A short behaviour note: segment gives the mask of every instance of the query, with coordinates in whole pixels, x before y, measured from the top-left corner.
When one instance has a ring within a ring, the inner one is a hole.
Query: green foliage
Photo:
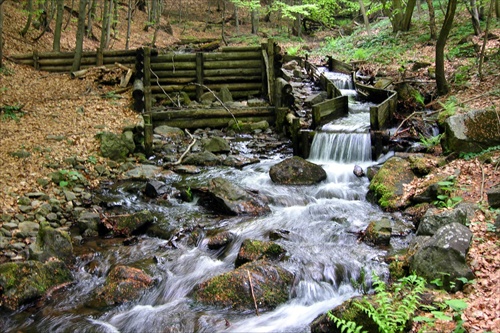
[[[296,17],[296,15],[301,15],[306,16],[310,15],[311,10],[313,10],[317,8],[315,4],[290,5],[282,1],[275,0],[272,5],[271,10],[281,13],[281,17],[294,20]]]
[[[354,305],[363,311],[376,323],[379,328],[379,332],[390,333],[403,332],[406,325],[411,316],[420,305],[420,294],[425,290],[425,279],[424,279],[413,274],[398,280],[398,282],[393,285],[392,292],[388,291],[385,282],[381,281],[379,277],[375,275],[373,277],[375,294],[374,298],[377,305],[376,307],[368,301],[355,302]],[[328,316],[337,326],[343,332],[361,332],[362,327],[353,322],[340,319],[336,317],[329,311]]]
[[[426,137],[421,134],[420,135],[420,143],[428,150],[432,150],[437,146],[439,145],[443,134],[435,135],[437,136]]]
[[[339,24],[337,17],[352,17],[357,14],[360,8],[358,1],[336,0],[303,0],[303,3],[315,5],[315,8],[311,8],[309,17],[313,20],[322,23],[327,26],[332,26],[335,24]],[[351,21],[349,19],[349,24]]]
[[[117,92],[111,91],[106,93],[102,96],[102,97],[106,99],[110,99],[115,100],[123,98],[118,94],[115,93]]]
[[[13,70],[9,68],[4,66],[5,67],[0,67],[0,75],[2,75],[9,76],[14,74],[14,71]],[[8,88],[2,87],[2,89],[6,89]]]
[[[350,281],[353,288],[358,290],[360,292],[365,295],[367,294],[369,290],[369,286],[366,282],[366,270],[363,268],[361,268],[359,277],[357,279],[351,278]]]
[[[261,7],[260,2],[259,0],[229,0],[236,6],[242,8],[246,8],[250,10],[254,10],[259,8]]]
[[[463,312],[468,306],[468,305],[464,300],[460,299],[451,299],[437,304],[434,306],[430,305],[426,306],[426,310],[430,311],[433,317],[422,316],[418,316],[412,319],[417,322],[423,322],[424,324],[423,330],[426,330],[432,327],[434,327],[437,320],[449,322],[454,321],[455,323],[455,327],[452,333],[463,333],[467,331],[463,327],[463,320],[461,316]],[[448,315],[445,311],[452,311],[452,317]]]
[[[437,207],[444,208],[453,208],[464,199],[460,197],[451,196],[456,189],[456,176],[449,176],[444,180],[437,183],[439,188],[438,192],[441,194],[437,195],[437,200],[432,203]]]
[[[2,121],[6,121],[11,120],[19,121],[19,117],[20,117],[24,114],[21,112],[22,106],[20,105],[6,105],[1,107],[0,108],[0,113],[2,114],[1,117]]]
[[[438,116],[438,120],[437,120],[440,125],[443,125],[445,121],[448,117],[453,116],[456,112],[457,106],[458,108],[458,103],[456,97],[452,96],[445,102],[444,103],[440,102],[438,103],[440,104],[442,108],[441,112],[439,112]]]
[[[86,183],[86,179],[82,174],[75,170],[70,170],[62,169],[57,171],[59,178],[59,186],[64,188],[66,187],[71,188],[80,183]]]
[[[500,145],[498,145],[496,146],[490,147],[478,153],[474,153],[470,152],[466,153],[460,153],[459,157],[465,160],[470,160],[475,158],[486,153],[487,153],[500,150]]]
[[[92,156],[89,156],[87,160],[88,160],[88,162],[94,165],[97,164],[97,159],[96,157],[91,155]]]
[[[300,49],[300,45],[293,45],[286,48],[286,53],[291,56],[295,56],[298,55]]]

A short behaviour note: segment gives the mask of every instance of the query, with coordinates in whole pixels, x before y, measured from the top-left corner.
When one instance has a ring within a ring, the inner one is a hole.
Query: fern
[[[386,333],[393,333],[402,332],[410,318],[420,304],[420,296],[425,288],[425,279],[415,275],[411,275],[398,280],[398,281],[393,287],[392,293],[388,291],[385,282],[380,280],[379,276],[373,275],[373,283],[375,294],[374,299],[377,306],[376,307],[371,303],[365,300],[361,302],[354,302],[353,304],[367,314],[379,328],[379,332]],[[347,321],[339,318],[328,312],[329,318],[333,321],[341,331],[349,333],[360,332],[362,327],[351,321]]]

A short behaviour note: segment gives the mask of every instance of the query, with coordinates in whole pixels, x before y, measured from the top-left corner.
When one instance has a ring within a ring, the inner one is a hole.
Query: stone
[[[72,275],[70,271],[64,263],[60,261],[51,261],[44,264],[40,262],[31,260],[24,262],[13,262],[0,264],[0,290],[2,290],[0,297],[0,305],[3,307],[13,311],[18,309],[22,305],[41,297],[52,287],[73,281],[72,280]]]
[[[138,212],[127,215],[123,215],[112,217],[113,216],[108,217],[108,223],[111,224],[113,232],[117,235],[123,235],[127,237],[131,236],[132,234],[137,233],[141,230],[145,230],[146,227],[153,222],[155,218],[152,213],[148,210],[143,210]]]
[[[435,208],[431,208],[426,212],[421,221],[418,227],[416,234],[420,236],[427,235],[431,236],[435,234],[439,228],[447,224],[454,223],[459,223],[465,226],[470,222],[468,216],[467,207],[459,205],[454,208],[455,209],[441,211]]]
[[[428,282],[439,278],[443,283],[444,289],[448,291],[458,291],[462,289],[464,284],[459,278],[473,279],[474,275],[470,268],[467,266],[466,257],[472,237],[472,232],[465,226],[459,223],[454,222],[443,226],[432,236],[418,246],[415,253],[410,259],[410,271],[414,271],[418,275],[424,277]]]
[[[500,208],[500,184],[496,184],[496,185],[492,187],[487,191],[488,203],[490,207],[495,209]]]
[[[185,135],[184,131],[182,129],[175,127],[171,127],[166,125],[162,125],[154,128],[154,133],[160,135],[165,138],[167,139],[177,141],[175,140],[180,140],[184,139]]]
[[[38,223],[30,221],[25,221],[27,222],[23,222],[19,223],[18,228],[19,230],[15,233],[16,237],[20,238],[24,238],[36,236],[38,234],[39,228],[40,227]]]
[[[65,189],[64,191],[63,189],[64,196],[65,194],[66,201],[72,201],[77,199],[77,198],[76,194],[71,191]]]
[[[361,166],[357,165],[355,165],[353,171],[354,175],[356,175],[358,177],[363,177],[365,175],[364,171]]]
[[[443,147],[446,152],[465,153],[478,153],[490,147],[496,146],[500,145],[500,137],[498,134],[498,112],[492,109],[490,110],[475,110],[462,114],[454,115],[446,119],[444,126],[445,128],[445,134],[443,143]]]
[[[146,290],[153,286],[154,282],[151,276],[150,276],[140,269],[121,265],[117,265],[111,269],[102,288],[97,290],[93,300],[87,305],[93,308],[98,308],[126,303],[133,301],[140,297]]]
[[[220,90],[218,96],[220,100],[224,103],[226,103],[233,102],[233,98],[231,93],[228,87],[227,86],[223,86]]]
[[[130,179],[153,179],[157,177],[163,173],[163,169],[161,167],[153,165],[141,164],[139,166],[124,173],[124,177]]]
[[[81,213],[76,223],[81,233],[82,233],[88,229],[92,231],[98,232],[99,225],[100,221],[100,215],[97,213],[85,211]]]
[[[373,201],[379,204],[381,208],[388,211],[392,211],[406,207],[409,203],[409,199],[404,197],[404,186],[412,182],[415,177],[414,173],[411,171],[410,164],[407,160],[399,157],[391,157],[384,163],[380,169],[372,179],[369,186],[369,191],[367,197],[368,201]]]
[[[200,166],[211,166],[220,165],[221,163],[220,159],[214,154],[211,152],[205,150],[205,151],[199,153],[195,153],[189,154],[184,158],[183,163],[184,164],[188,164]]]
[[[312,185],[320,182],[326,179],[327,175],[324,169],[318,165],[310,162],[298,156],[294,156],[272,166],[270,169],[269,173],[271,180],[275,183],[283,185]]]
[[[116,161],[124,161],[128,155],[134,151],[129,149],[132,147],[129,136],[123,134],[119,135],[109,132],[102,132],[96,136],[100,141],[101,145],[100,148],[102,156]]]
[[[255,311],[255,303],[261,311],[275,308],[279,305],[287,301],[289,297],[289,291],[293,282],[293,274],[275,264],[262,260],[248,263],[234,270],[211,278],[197,286],[193,295],[196,300],[204,304],[213,305],[225,308],[230,307],[236,310],[251,311]],[[251,280],[252,290],[250,286],[249,279]]]
[[[35,243],[31,244],[29,249],[30,251],[30,258],[32,258],[42,262],[48,261],[49,259],[56,258],[68,264],[72,264],[74,261],[73,248],[71,239],[68,233],[65,231],[51,227],[47,222],[42,222],[38,233],[36,239]]]
[[[380,220],[375,221],[371,221],[365,231],[364,237],[363,239],[369,243],[376,245],[382,245],[386,246],[390,245],[390,242],[392,230],[392,222],[388,219],[385,218]]]
[[[246,263],[263,259],[268,260],[278,260],[283,257],[286,251],[283,247],[276,243],[271,241],[261,241],[259,240],[245,239],[240,247],[235,263],[235,267],[238,267]]]
[[[210,152],[215,153],[229,153],[231,149],[229,144],[228,141],[223,138],[219,137],[216,136],[209,139],[206,139],[202,140],[202,144],[204,149]]]
[[[304,105],[311,107],[316,104],[323,102],[326,98],[326,94],[323,92],[319,93],[313,94],[308,95],[304,101]]]
[[[144,194],[149,197],[151,198],[155,198],[159,196],[162,196],[170,192],[170,187],[168,186],[164,183],[154,179],[147,181],[144,192]]]
[[[209,238],[208,242],[207,243],[207,247],[212,250],[217,250],[226,246],[232,242],[234,240],[235,236],[234,234],[228,231],[223,231]]]

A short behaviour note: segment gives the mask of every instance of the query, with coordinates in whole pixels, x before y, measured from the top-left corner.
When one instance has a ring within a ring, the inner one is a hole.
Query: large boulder
[[[154,128],[154,133],[158,135],[160,135],[168,140],[173,141],[182,140],[185,136],[184,132],[182,129],[175,127],[171,127],[166,125],[162,125]]]
[[[469,217],[468,206],[464,204],[461,204],[450,210],[439,210],[434,208],[430,208],[425,214],[422,219],[418,227],[417,231],[417,235],[422,236],[427,235],[431,236],[435,234],[439,228],[447,224],[454,223],[459,223],[463,225],[467,225],[470,221]]]
[[[203,152],[195,153],[188,154],[183,160],[183,164],[188,164],[202,166],[212,166],[219,165],[221,164],[221,160],[213,153],[209,151],[205,150]]]
[[[106,157],[116,161],[121,161],[125,160],[129,153],[133,153],[135,149],[135,145],[133,139],[128,135],[124,133],[120,135],[115,134],[110,132],[103,132],[97,135],[97,136],[100,141],[101,145],[101,153],[103,157]]]
[[[105,219],[103,222],[106,228],[112,230],[115,235],[122,235],[127,237],[133,234],[141,231],[145,231],[147,226],[151,224],[155,219],[154,215],[148,210],[144,210],[126,215],[109,216],[106,221]]]
[[[52,258],[56,258],[63,261],[67,264],[71,264],[74,260],[71,238],[66,231],[52,228],[48,222],[41,222],[35,243],[31,244],[29,249],[30,253],[30,258],[33,259],[44,262]]]
[[[0,264],[0,306],[12,310],[16,310],[22,305],[41,297],[51,288],[72,281],[72,275],[70,271],[64,263],[56,260],[57,261],[50,261],[45,264],[38,261],[29,261],[18,263],[13,262]]]
[[[88,305],[92,307],[97,308],[125,303],[132,301],[138,298],[148,289],[154,284],[154,280],[147,274],[137,268],[119,265],[111,269],[103,286],[97,290],[94,298]]]
[[[401,209],[409,204],[409,199],[404,197],[404,186],[412,182],[415,177],[414,173],[411,171],[410,164],[407,160],[399,157],[392,157],[386,161],[370,182],[369,188],[368,199],[372,199],[384,209],[390,211]]]
[[[271,167],[269,173],[271,180],[275,183],[285,185],[310,185],[318,183],[326,179],[327,175],[324,169],[318,165],[310,162],[298,156],[293,157],[285,160]]]
[[[244,265],[232,271],[214,277],[200,284],[194,292],[194,298],[201,303],[223,307],[230,307],[237,310],[250,311],[255,310],[255,305],[260,310],[272,309],[288,300],[290,288],[294,277],[292,273],[274,264],[264,261],[256,261]]]
[[[489,206],[492,208],[500,208],[500,184],[497,184],[489,189],[487,193],[488,201]]]
[[[208,186],[193,188],[193,190],[201,195],[200,203],[205,206],[215,211],[223,214],[238,215],[252,215],[254,216],[266,214],[271,211],[269,206],[267,197],[251,191],[249,191],[221,177],[217,177],[208,181]]]
[[[469,268],[466,263],[466,255],[468,251],[472,237],[472,232],[465,226],[459,223],[453,222],[442,227],[431,237],[421,243],[417,248],[416,252],[410,260],[410,270],[423,277],[428,281],[439,279],[443,282],[443,286],[446,290],[451,291],[462,290],[464,283],[457,278],[465,278],[469,280],[474,278],[473,272]]]
[[[230,146],[228,142],[228,141],[223,138],[219,137],[213,137],[211,138],[202,140],[202,144],[204,149],[210,152],[215,153],[229,153],[230,151]]]
[[[371,244],[378,245],[382,245],[386,246],[390,245],[390,242],[392,230],[392,225],[390,220],[386,218],[374,221],[371,221],[365,231],[363,240]]]
[[[498,112],[492,109],[490,110],[479,110],[469,111],[468,113],[451,116],[445,122],[445,133],[443,146],[446,151],[460,153],[467,153],[469,152],[476,153],[480,152],[489,147],[500,145],[500,137],[498,134]]]

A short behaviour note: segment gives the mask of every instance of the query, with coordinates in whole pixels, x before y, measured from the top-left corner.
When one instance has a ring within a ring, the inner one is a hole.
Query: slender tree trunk
[[[91,0],[91,3],[89,7],[87,25],[87,29],[86,34],[88,38],[93,38],[93,25],[96,15],[97,4],[97,0]]]
[[[238,35],[240,34],[239,30],[239,9],[237,5],[234,5],[234,11],[235,23],[236,35]]]
[[[85,31],[86,7],[88,0],[80,0],[79,9],[79,13],[77,27],[76,39],[75,54],[73,64],[71,70],[72,72],[77,71],[80,67],[83,50],[83,40]]]
[[[131,25],[132,9],[132,0],[129,0],[128,3],[127,23],[127,29],[126,42],[125,49],[127,50],[129,49],[129,45],[131,29]]]
[[[4,67],[3,66],[3,39],[2,35],[3,27],[3,2],[6,0],[0,0],[0,68]]]
[[[476,0],[470,0],[469,6],[467,6],[467,8],[471,16],[472,25],[474,30],[474,35],[479,36],[480,35],[482,31],[481,30],[479,18],[479,12],[478,12]]]
[[[426,1],[428,5],[429,18],[430,38],[432,40],[436,40],[437,38],[437,29],[435,17],[435,12],[433,4],[433,0],[426,0]]]
[[[104,2],[102,14],[102,20],[101,24],[102,26],[100,40],[100,49],[102,50],[107,49],[109,38],[108,40],[109,32],[108,34],[109,26],[109,1],[111,0],[104,0]]]
[[[361,13],[363,17],[364,24],[367,32],[369,33],[367,34],[371,34],[369,21],[368,17],[366,13],[366,8],[365,8],[363,0],[359,0],[359,2]]]
[[[490,3],[490,9],[488,15],[485,32],[484,33],[484,37],[482,46],[480,54],[480,58],[478,70],[479,76],[481,81],[483,80],[482,65],[483,67],[484,60],[484,56],[489,33],[489,30],[491,19],[493,15],[494,8],[494,4],[492,0]]]
[[[53,51],[55,51],[59,52],[60,50],[60,42],[62,27],[64,12],[64,1],[62,0],[57,0],[56,14],[56,18],[54,34],[53,47]]]
[[[495,10],[497,21],[500,20],[500,0],[496,0],[495,3]]]
[[[417,0],[413,0],[409,0],[407,4],[407,5],[403,19],[401,29],[403,31],[409,31],[410,29],[411,24],[411,20],[413,13]]]
[[[251,18],[252,30],[252,34],[257,34],[258,32],[259,20],[258,13],[256,9],[252,9],[251,12]]]
[[[403,16],[402,1],[400,0],[392,0],[393,7],[393,11],[390,17],[393,29],[393,32],[397,32],[402,30]]]
[[[33,0],[28,0],[28,6],[27,10],[28,12],[28,16],[27,21],[22,31],[20,32],[21,36],[23,36],[24,37],[28,31],[31,24],[33,11]]]
[[[444,66],[444,50],[450,30],[451,30],[456,9],[457,5],[457,0],[448,0],[448,4],[446,12],[444,21],[436,45],[436,79],[437,91],[438,95],[446,95],[449,91],[449,87],[447,83],[445,71]]]

